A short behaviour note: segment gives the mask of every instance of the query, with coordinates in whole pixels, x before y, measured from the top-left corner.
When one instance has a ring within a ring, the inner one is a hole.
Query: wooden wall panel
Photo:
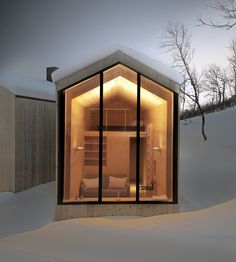
[[[71,184],[67,185],[70,189],[70,198],[72,198],[78,195],[79,195],[80,185],[82,179],[84,174],[84,148],[83,150],[79,150],[78,151],[77,146],[84,147],[85,122],[85,112],[84,107],[75,100],[72,100],[71,107],[71,144],[70,171],[70,183]]]
[[[103,175],[118,175],[123,174],[129,177],[129,164],[130,148],[129,137],[111,137],[107,136],[107,165],[103,167]]]
[[[109,175],[126,175],[129,179],[130,169],[130,137],[128,136],[121,136],[122,132],[118,132],[115,134],[109,134],[109,132],[104,132],[104,138],[106,138],[106,165],[103,166],[103,174],[104,176]],[[90,175],[94,176],[98,175],[98,165],[94,166],[86,166],[85,175],[87,177],[91,176]]]
[[[161,149],[157,151],[154,151],[154,155],[153,157],[156,162],[156,166],[153,167],[153,171],[157,178],[158,184],[157,188],[157,192],[155,192],[155,194],[160,195],[166,195],[167,166],[167,111],[167,106],[165,102],[154,109],[146,112],[145,116],[145,120],[149,123],[153,123],[153,147],[158,147]]]
[[[55,179],[55,103],[18,97],[16,99],[16,108],[15,112],[16,116],[16,162],[15,166],[16,174],[16,182],[15,191],[18,192],[37,185],[51,181]]]
[[[160,150],[156,152],[157,161],[156,162],[157,166],[156,167],[157,174],[166,174],[165,177],[160,176],[158,194],[166,194],[169,199],[172,199],[173,183],[173,93],[165,88],[154,82],[143,77],[142,78],[141,85],[150,92],[158,96],[166,102],[159,105],[159,110],[157,109],[155,114],[155,110],[147,110],[147,119],[154,119],[154,147],[160,147]],[[162,165],[158,165],[159,162]]]
[[[56,139],[55,140],[56,133],[55,116],[55,112],[56,108],[54,107],[57,106],[53,103],[47,103],[46,106],[46,112],[51,112],[47,117],[47,125],[46,134],[48,137],[49,143],[47,144],[49,149],[48,150],[50,156],[48,159],[49,172],[48,175],[48,181],[52,181],[55,180],[55,157],[56,151],[55,147]]]
[[[14,145],[15,137],[15,124],[14,120],[15,110],[15,96],[6,89],[0,85],[0,192],[14,191],[14,186],[15,182],[14,178],[15,168],[14,170],[15,154],[15,143]]]

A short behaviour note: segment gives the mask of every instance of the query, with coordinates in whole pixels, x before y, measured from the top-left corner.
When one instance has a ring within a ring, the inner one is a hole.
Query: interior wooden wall
[[[129,171],[130,165],[129,167],[130,162],[129,160],[130,152],[130,148],[129,137],[118,137],[120,136],[114,137],[109,137],[108,135],[107,140],[107,166],[104,166],[103,170],[103,174],[106,175],[116,175],[123,174],[129,177]]]
[[[107,114],[107,125],[114,126],[124,126],[125,124],[125,112],[123,109],[127,109],[126,114],[126,125],[130,126],[136,119],[137,114],[136,111],[136,103],[134,103],[124,96],[115,96],[114,98],[107,100],[109,101],[104,101],[104,108],[106,108],[122,109],[122,110],[108,111]],[[105,115],[104,118],[104,125],[106,124],[105,121]]]
[[[157,187],[157,192],[154,192],[160,195],[166,195],[166,185],[167,169],[166,171],[167,165],[167,111],[167,106],[165,102],[152,110],[146,111],[145,116],[145,121],[148,123],[153,123],[153,147],[158,147],[161,149],[156,151],[154,151],[153,160],[156,161],[156,165],[153,170],[153,171],[155,175],[156,173],[158,186]]]
[[[20,97],[16,97],[15,102],[15,180],[15,191],[18,192],[37,185],[55,180],[55,103],[45,101],[29,99]]]
[[[84,147],[85,125],[85,110],[83,106],[79,104],[76,100],[72,100],[71,107],[71,159],[70,157],[71,164],[70,162],[71,167],[70,172],[71,172],[70,179],[70,197],[74,197],[75,195],[79,195],[79,193],[80,183],[84,173],[84,150],[79,150],[78,151],[77,146]]]
[[[130,144],[129,139],[131,139],[127,136],[121,136],[117,135],[109,136],[108,133],[104,132],[104,137],[106,137],[107,145],[107,154],[106,152],[107,158],[106,164],[107,165],[103,166],[103,174],[106,175],[119,175],[123,174],[129,177],[130,161],[129,163],[130,151]],[[85,176],[88,177],[93,177],[97,175],[98,175],[98,166],[86,166],[86,172]]]
[[[14,191],[15,179],[14,180],[15,170],[15,130],[15,121],[14,123],[15,115],[15,95],[10,92],[6,89],[0,85],[0,192],[5,192]]]
[[[136,103],[130,102],[127,98],[118,96],[114,96],[116,97],[111,98],[107,101],[104,100],[104,104],[103,123],[104,127],[107,123],[108,126],[124,126],[125,124],[125,111],[123,110],[107,110],[106,112],[106,109],[127,109],[126,114],[126,125],[132,125],[133,121],[136,120]],[[85,125],[86,130],[97,130],[99,125],[99,103],[95,103],[92,107],[86,109],[86,127]],[[91,108],[95,108],[97,110],[91,110]]]

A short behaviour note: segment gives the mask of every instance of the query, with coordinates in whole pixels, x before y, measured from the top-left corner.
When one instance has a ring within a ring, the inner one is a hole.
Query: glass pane
[[[99,122],[100,87],[99,74],[66,90],[65,93],[65,146],[64,169],[64,202],[78,202],[97,201],[98,199],[99,148],[99,134],[98,130]]]
[[[140,92],[141,108],[140,127],[145,126],[145,135],[140,140],[140,185],[139,192],[141,201],[171,201],[173,197],[173,120],[173,93],[160,85],[144,77],[141,77],[141,87]]]
[[[103,124],[103,155],[104,159],[102,189],[102,201],[136,201],[136,135],[137,82],[137,73],[120,64],[104,72],[103,99],[103,111],[104,115]]]

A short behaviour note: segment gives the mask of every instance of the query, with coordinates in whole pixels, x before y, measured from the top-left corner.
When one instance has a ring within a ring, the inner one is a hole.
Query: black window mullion
[[[99,183],[98,198],[98,202],[102,202],[102,179],[103,161],[103,72],[100,72],[100,102],[99,119]]]
[[[58,175],[58,204],[62,204],[64,200],[64,194],[65,196],[64,187],[65,180],[64,177],[64,163],[65,145],[64,141],[65,133],[65,128],[64,130],[65,124],[65,95],[64,91],[59,91],[58,94],[58,142],[58,171],[57,169]]]
[[[179,111],[178,113],[179,107],[179,98],[177,93],[173,93],[174,97],[174,105],[173,109],[174,111],[174,120],[173,127],[174,125],[173,142],[173,175],[173,187],[172,191],[173,195],[173,201],[174,203],[178,203],[178,127]]]
[[[137,75],[137,118],[136,135],[136,201],[139,202],[139,195],[140,171],[140,134],[140,83],[141,77],[139,72]]]

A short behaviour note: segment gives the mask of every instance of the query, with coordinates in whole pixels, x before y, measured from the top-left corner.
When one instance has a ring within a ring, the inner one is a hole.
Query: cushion
[[[112,188],[125,188],[127,185],[127,177],[119,178],[117,177],[109,176],[109,186],[107,187]]]
[[[98,188],[98,178],[90,178],[92,179],[87,178],[83,178],[83,182],[86,188]]]

